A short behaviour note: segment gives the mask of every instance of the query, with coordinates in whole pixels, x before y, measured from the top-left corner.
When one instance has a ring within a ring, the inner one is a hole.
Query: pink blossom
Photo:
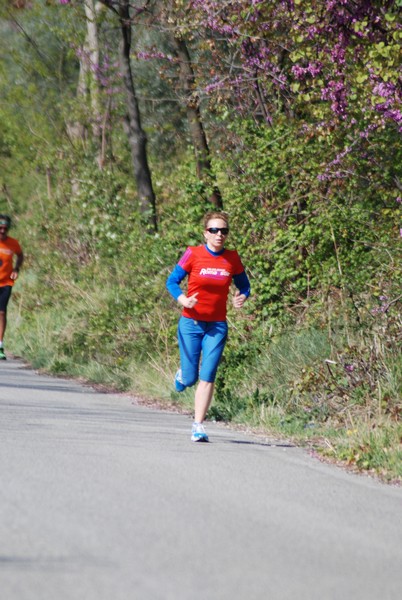
[[[168,62],[173,62],[174,60],[172,56],[168,55],[163,52],[155,51],[141,51],[137,53],[137,58],[140,58],[145,60],[158,59],[164,59],[170,61]]]

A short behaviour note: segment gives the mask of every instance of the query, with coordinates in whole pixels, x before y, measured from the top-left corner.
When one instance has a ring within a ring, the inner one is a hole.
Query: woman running
[[[228,328],[226,318],[226,307],[229,290],[232,279],[237,289],[233,301],[234,308],[241,308],[250,293],[250,284],[237,251],[224,248],[229,232],[228,214],[221,212],[208,212],[204,218],[204,232],[205,244],[188,248],[177,264],[167,280],[167,289],[183,308],[182,314],[178,326],[178,338],[180,354],[180,368],[176,374],[175,381],[176,390],[180,392],[199,381],[195,394],[195,420],[192,427],[191,441],[209,441],[203,423],[212,399],[217,368],[226,343]],[[187,294],[183,293],[180,284],[188,276]]]

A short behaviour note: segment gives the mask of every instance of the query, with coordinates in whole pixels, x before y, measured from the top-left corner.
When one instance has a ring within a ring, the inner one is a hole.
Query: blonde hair
[[[209,221],[213,219],[219,219],[223,220],[228,228],[229,228],[229,214],[223,211],[208,211],[210,212],[206,213],[203,220],[204,230],[206,230],[208,226]]]

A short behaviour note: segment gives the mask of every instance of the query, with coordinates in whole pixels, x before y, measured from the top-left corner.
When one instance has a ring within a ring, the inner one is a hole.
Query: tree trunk
[[[120,56],[120,67],[126,92],[127,106],[127,115],[124,125],[131,150],[133,164],[139,199],[139,210],[153,230],[157,231],[156,208],[156,201],[153,189],[151,176],[147,158],[146,148],[147,138],[142,128],[138,102],[135,89],[130,61],[131,35],[130,4],[128,0],[122,0],[118,6],[121,29]]]
[[[85,0],[84,5],[86,17],[87,33],[84,48],[84,53],[88,63],[87,78],[92,114],[92,124],[91,124],[93,136],[97,141],[100,147],[101,135],[101,110],[99,82],[98,78],[99,74],[99,55],[100,57],[97,18],[95,4],[94,0]]]
[[[91,109],[91,128],[93,138],[98,147],[99,152],[98,161],[100,167],[102,166],[100,163],[101,127],[100,89],[97,76],[99,67],[99,52],[98,31],[96,19],[96,13],[94,0],[85,0],[84,5],[87,31],[85,39],[79,58],[79,75],[77,87],[77,98],[85,103],[89,102]],[[67,124],[67,130],[72,140],[81,140],[83,143],[88,137],[88,125],[79,121]]]
[[[180,66],[181,80],[185,95],[185,102],[189,127],[193,142],[196,160],[197,177],[202,181],[212,183],[213,191],[209,199],[218,209],[223,208],[222,197],[213,174],[209,148],[202,120],[199,104],[199,99],[195,89],[195,78],[188,49],[184,40],[174,37],[174,41],[178,58],[180,62]]]

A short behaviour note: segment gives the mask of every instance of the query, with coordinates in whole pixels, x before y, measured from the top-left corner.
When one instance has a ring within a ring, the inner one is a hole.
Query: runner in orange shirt
[[[18,241],[7,235],[11,225],[11,220],[9,216],[5,215],[0,215],[0,360],[5,360],[6,356],[4,352],[3,340],[7,322],[7,307],[11,294],[12,288],[17,278],[24,259],[22,249]],[[14,264],[14,256],[16,256],[15,266]]]

